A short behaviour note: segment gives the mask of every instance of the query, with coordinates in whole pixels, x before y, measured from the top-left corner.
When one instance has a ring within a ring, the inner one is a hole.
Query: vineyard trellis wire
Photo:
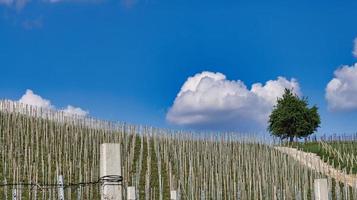
[[[11,187],[9,186],[15,187],[19,187],[23,186],[27,187],[31,187],[31,189],[43,190],[57,188],[64,188],[62,189],[71,188],[76,188],[97,185],[103,186],[104,185],[121,185],[123,178],[122,176],[114,175],[108,175],[106,176],[101,177],[96,181],[88,182],[70,183],[64,184],[66,183],[61,184],[57,183],[58,184],[40,183],[32,183],[34,182],[27,183],[23,182],[15,183],[0,183],[0,187]]]

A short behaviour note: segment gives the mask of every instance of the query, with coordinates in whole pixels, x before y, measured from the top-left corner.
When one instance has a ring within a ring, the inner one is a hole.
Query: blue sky
[[[61,109],[69,105],[76,106],[88,111],[92,116],[104,119],[126,121],[131,123],[148,124],[161,127],[188,128],[177,124],[168,122],[166,114],[172,106],[181,87],[189,77],[204,71],[224,73],[226,80],[241,80],[250,89],[252,84],[259,82],[263,84],[280,76],[285,77],[288,81],[294,78],[298,81],[302,95],[308,96],[311,104],[317,104],[320,110],[322,121],[320,133],[351,133],[357,131],[357,110],[353,105],[347,109],[329,110],[325,95],[325,88],[334,76],[334,71],[343,65],[353,66],[357,59],[352,54],[354,46],[353,42],[357,35],[356,11],[357,1],[219,1],[173,0],[168,1],[154,0],[127,0],[117,1],[95,0],[72,0],[46,1],[0,0],[0,97],[19,100],[28,88]],[[349,101],[354,101],[357,92],[352,88],[347,96]],[[226,121],[214,126],[214,129],[225,129]],[[209,129],[213,127],[201,125],[188,127],[190,128]],[[241,127],[232,127],[237,130]]]

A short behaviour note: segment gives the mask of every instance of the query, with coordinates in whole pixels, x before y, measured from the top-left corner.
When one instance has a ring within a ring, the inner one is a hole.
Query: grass
[[[297,142],[285,144],[286,146],[290,146],[301,150],[307,152],[315,153],[317,155],[325,162],[331,165],[340,170],[345,170],[349,174],[357,174],[357,141],[330,141],[326,142]],[[347,155],[351,157],[351,159],[346,159]]]

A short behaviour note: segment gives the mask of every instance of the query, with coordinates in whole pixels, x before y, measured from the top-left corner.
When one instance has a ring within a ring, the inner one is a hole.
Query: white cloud
[[[24,95],[20,98],[19,102],[21,103],[30,105],[47,109],[52,109],[55,107],[53,106],[52,106],[50,101],[46,99],[45,99],[40,96],[36,94],[34,94],[32,90],[27,89]]]
[[[357,39],[356,37],[354,41],[353,44],[354,42],[353,50],[352,54],[357,58]]]
[[[55,106],[51,104],[50,100],[45,99],[38,95],[33,92],[32,90],[28,89],[27,89],[25,93],[19,100],[20,103],[26,104],[41,108],[48,109],[57,110]],[[82,117],[86,116],[90,113],[78,107],[74,107],[74,106],[69,105],[64,109],[60,109],[57,111],[61,111],[65,113],[63,114],[70,115],[76,115]]]
[[[225,75],[221,73],[205,72],[195,74],[193,77],[189,77],[183,85],[175,100],[173,105],[169,110],[166,117],[169,122],[174,124],[197,128],[222,129],[253,130],[261,130],[266,128],[268,117],[278,97],[282,96],[285,88],[293,89],[296,94],[300,95],[300,88],[298,82],[294,79],[288,80],[283,77],[279,77],[275,80],[266,81],[265,85],[258,83],[253,84],[250,91],[242,81],[238,80],[227,80]]]
[[[338,69],[334,73],[334,78],[327,84],[325,96],[328,103],[328,108],[333,111],[353,110],[357,110],[357,63],[355,63],[354,66],[343,66]]]
[[[86,116],[90,113],[89,112],[82,109],[78,107],[74,107],[70,105],[68,105],[67,108],[62,110],[65,114],[71,115],[82,116]]]

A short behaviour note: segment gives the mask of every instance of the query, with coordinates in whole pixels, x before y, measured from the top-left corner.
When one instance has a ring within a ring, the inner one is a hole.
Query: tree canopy
[[[318,113],[318,109],[316,106],[308,107],[308,103],[307,98],[300,98],[289,89],[285,89],[285,91],[282,97],[277,99],[277,103],[274,107],[272,112],[269,117],[268,131],[273,135],[284,139],[289,138],[292,142],[295,137],[298,138],[306,137],[316,131],[320,124],[320,117]]]

